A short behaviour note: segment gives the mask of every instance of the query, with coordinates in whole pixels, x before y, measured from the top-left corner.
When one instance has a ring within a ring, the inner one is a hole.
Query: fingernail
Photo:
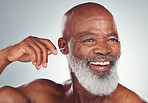
[[[48,54],[52,53],[50,52],[52,51],[48,51]]]
[[[39,70],[41,67],[41,65],[39,65],[38,68]]]
[[[44,68],[48,67],[47,66],[47,63],[44,63]]]
[[[33,65],[36,65],[36,62],[34,62]]]
[[[55,53],[53,54],[57,54],[57,50],[52,51]]]

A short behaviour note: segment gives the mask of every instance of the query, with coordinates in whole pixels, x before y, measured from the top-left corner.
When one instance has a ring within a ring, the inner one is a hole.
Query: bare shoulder
[[[26,97],[19,91],[15,88],[8,86],[3,86],[5,87],[0,87],[0,103],[28,103],[28,101]]]
[[[117,90],[117,95],[120,99],[119,98],[120,102],[121,103],[148,103],[145,101],[138,95],[134,92],[123,86],[124,85],[119,84],[117,88],[118,92]]]
[[[22,92],[27,98],[29,101],[29,102],[33,103],[31,102],[35,103],[36,102],[43,103],[47,103],[51,102],[52,103],[59,103],[56,101],[60,101],[59,100],[64,98],[64,94],[65,92],[64,93],[65,89],[64,91],[63,85],[59,84],[56,83],[50,80],[44,79],[40,79],[33,81],[27,84],[23,85],[19,87],[18,86],[18,90]],[[56,99],[57,98],[59,99]]]

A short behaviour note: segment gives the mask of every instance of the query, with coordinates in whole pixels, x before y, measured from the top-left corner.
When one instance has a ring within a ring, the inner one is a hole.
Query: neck
[[[73,94],[75,101],[75,103],[101,103],[102,101],[106,101],[106,99],[112,98],[115,93],[115,91],[109,95],[105,96],[102,96],[94,95],[88,92],[79,82],[76,77],[74,73],[71,72],[71,77],[73,85]]]

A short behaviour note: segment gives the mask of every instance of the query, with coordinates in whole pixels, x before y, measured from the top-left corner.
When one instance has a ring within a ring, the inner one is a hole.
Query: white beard
[[[99,73],[99,75],[96,75],[93,73],[88,65],[80,60],[79,60],[75,57],[72,55],[67,55],[67,58],[69,62],[69,67],[71,72],[73,72],[81,85],[90,93],[94,95],[102,96],[111,94],[117,87],[119,78],[118,75],[117,70],[117,66],[115,65],[110,68],[109,73],[104,75],[105,74],[104,73]],[[103,75],[102,75],[100,74],[104,74]]]

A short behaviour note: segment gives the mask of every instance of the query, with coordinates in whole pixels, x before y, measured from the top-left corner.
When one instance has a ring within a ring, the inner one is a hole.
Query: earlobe
[[[68,46],[67,41],[63,38],[59,38],[58,43],[58,44],[60,50],[64,55],[68,54],[69,50],[68,51]]]

